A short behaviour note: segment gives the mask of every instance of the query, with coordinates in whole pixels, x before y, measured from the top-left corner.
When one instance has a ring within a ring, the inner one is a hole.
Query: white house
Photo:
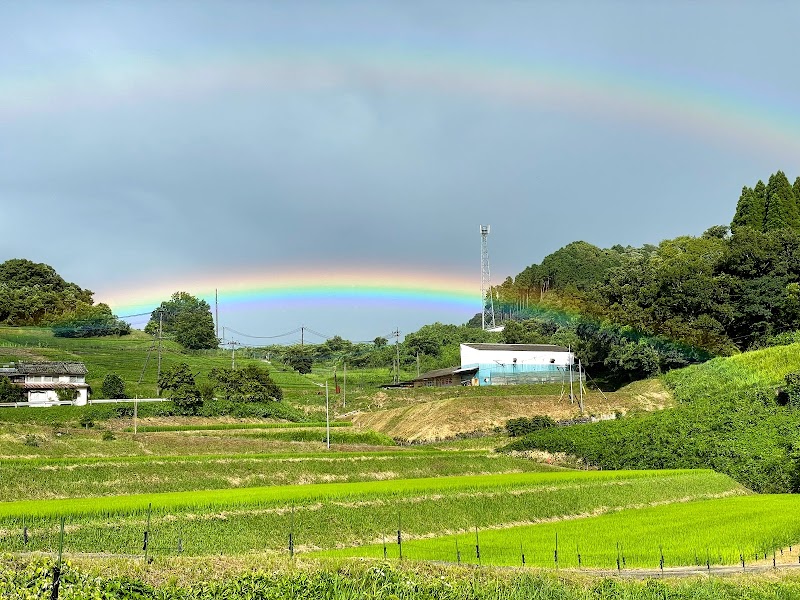
[[[73,405],[86,405],[88,401],[89,386],[85,381],[87,370],[83,363],[71,362],[47,362],[25,363],[20,362],[13,366],[0,367],[0,377],[4,376],[9,378],[11,382],[24,389],[27,402],[32,406],[49,406],[59,402],[58,390],[73,390]]]

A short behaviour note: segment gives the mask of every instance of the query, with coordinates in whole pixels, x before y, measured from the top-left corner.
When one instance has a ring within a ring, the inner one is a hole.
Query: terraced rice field
[[[403,559],[490,565],[555,567],[570,568],[586,567],[606,569],[717,565],[730,565],[772,558],[773,552],[796,545],[800,537],[800,524],[796,517],[800,504],[800,497],[789,495],[746,495],[666,504],[623,510],[586,518],[567,519],[502,529],[481,530],[431,538],[407,540],[402,546]],[[328,556],[384,557],[384,544],[374,544],[362,547],[321,553]],[[400,558],[400,547],[393,538],[385,547],[388,559]]]
[[[515,525],[570,519],[655,504],[746,494],[745,490],[726,477],[707,471],[617,472],[578,472],[518,473],[266,487],[89,498],[7,502],[0,504],[0,550],[13,551],[33,550],[54,551],[58,537],[58,518],[65,515],[65,549],[71,552],[141,553],[143,531],[148,530],[151,553],[203,555],[221,554],[232,555],[262,551],[286,554],[291,533],[295,552],[361,545],[394,537],[399,527],[409,541],[468,532],[474,529],[506,529]]]

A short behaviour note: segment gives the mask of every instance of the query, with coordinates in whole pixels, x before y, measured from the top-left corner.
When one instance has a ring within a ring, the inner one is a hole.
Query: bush
[[[123,399],[127,398],[125,391],[125,385],[120,376],[115,373],[108,373],[103,380],[101,388],[102,397],[112,399]]]
[[[556,425],[555,421],[550,417],[546,415],[537,415],[530,418],[521,417],[509,420],[506,424],[506,429],[510,437],[519,437]]]

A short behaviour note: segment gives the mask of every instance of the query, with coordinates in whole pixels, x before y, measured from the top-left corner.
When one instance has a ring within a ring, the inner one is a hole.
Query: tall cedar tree
[[[736,213],[730,227],[735,228],[745,226],[760,230],[762,225],[758,220],[756,201],[755,194],[753,189],[745,186],[742,190],[736,209]]]
[[[753,215],[753,227],[759,231],[764,231],[764,225],[766,213],[766,187],[763,181],[759,180],[753,189],[754,196]]]
[[[800,214],[800,177],[797,177],[795,181],[793,186],[793,190],[795,198],[796,205],[798,206],[798,211]]]
[[[764,223],[764,231],[771,231],[788,227],[796,229],[800,226],[800,219],[792,188],[785,174],[781,170],[770,176],[766,190],[767,195],[766,212]]]

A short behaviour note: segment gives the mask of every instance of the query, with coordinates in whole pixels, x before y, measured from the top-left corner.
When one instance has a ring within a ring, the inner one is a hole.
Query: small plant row
[[[353,423],[346,421],[333,421],[328,424],[318,421],[311,422],[258,423],[229,423],[194,425],[149,425],[137,427],[137,431],[143,433],[170,432],[201,431],[215,431],[261,429],[313,428],[324,428],[329,425],[331,427],[351,427]],[[128,427],[123,430],[129,433],[133,431],[133,427]]]
[[[472,452],[448,452],[397,450],[391,452],[287,454],[242,454],[215,456],[160,456],[66,459],[8,459],[0,462],[0,501],[45,498],[64,498],[251,487],[300,483],[347,482],[495,473],[553,471],[552,467],[499,454]]]
[[[473,527],[494,528],[535,521],[571,518],[651,504],[746,493],[727,477],[708,472],[622,473],[618,472],[570,472],[562,473],[534,473],[288,486],[102,498],[0,503],[0,551],[51,551],[58,546],[58,517],[66,517],[65,547],[74,552],[136,554],[147,529],[153,553],[198,555],[223,554],[244,554],[256,551],[286,552],[290,535],[296,551],[360,545],[385,539],[398,529],[415,538],[432,537],[450,531],[470,531]]]
[[[787,495],[750,495],[683,502],[621,511],[599,516],[502,529],[471,531],[428,539],[390,540],[388,544],[373,544],[365,547],[323,552],[327,556],[349,556],[417,560],[489,565],[611,569],[642,568],[656,569],[683,566],[740,565],[774,559],[790,551],[793,563],[800,563],[800,524],[796,517],[800,504],[800,497]]]

